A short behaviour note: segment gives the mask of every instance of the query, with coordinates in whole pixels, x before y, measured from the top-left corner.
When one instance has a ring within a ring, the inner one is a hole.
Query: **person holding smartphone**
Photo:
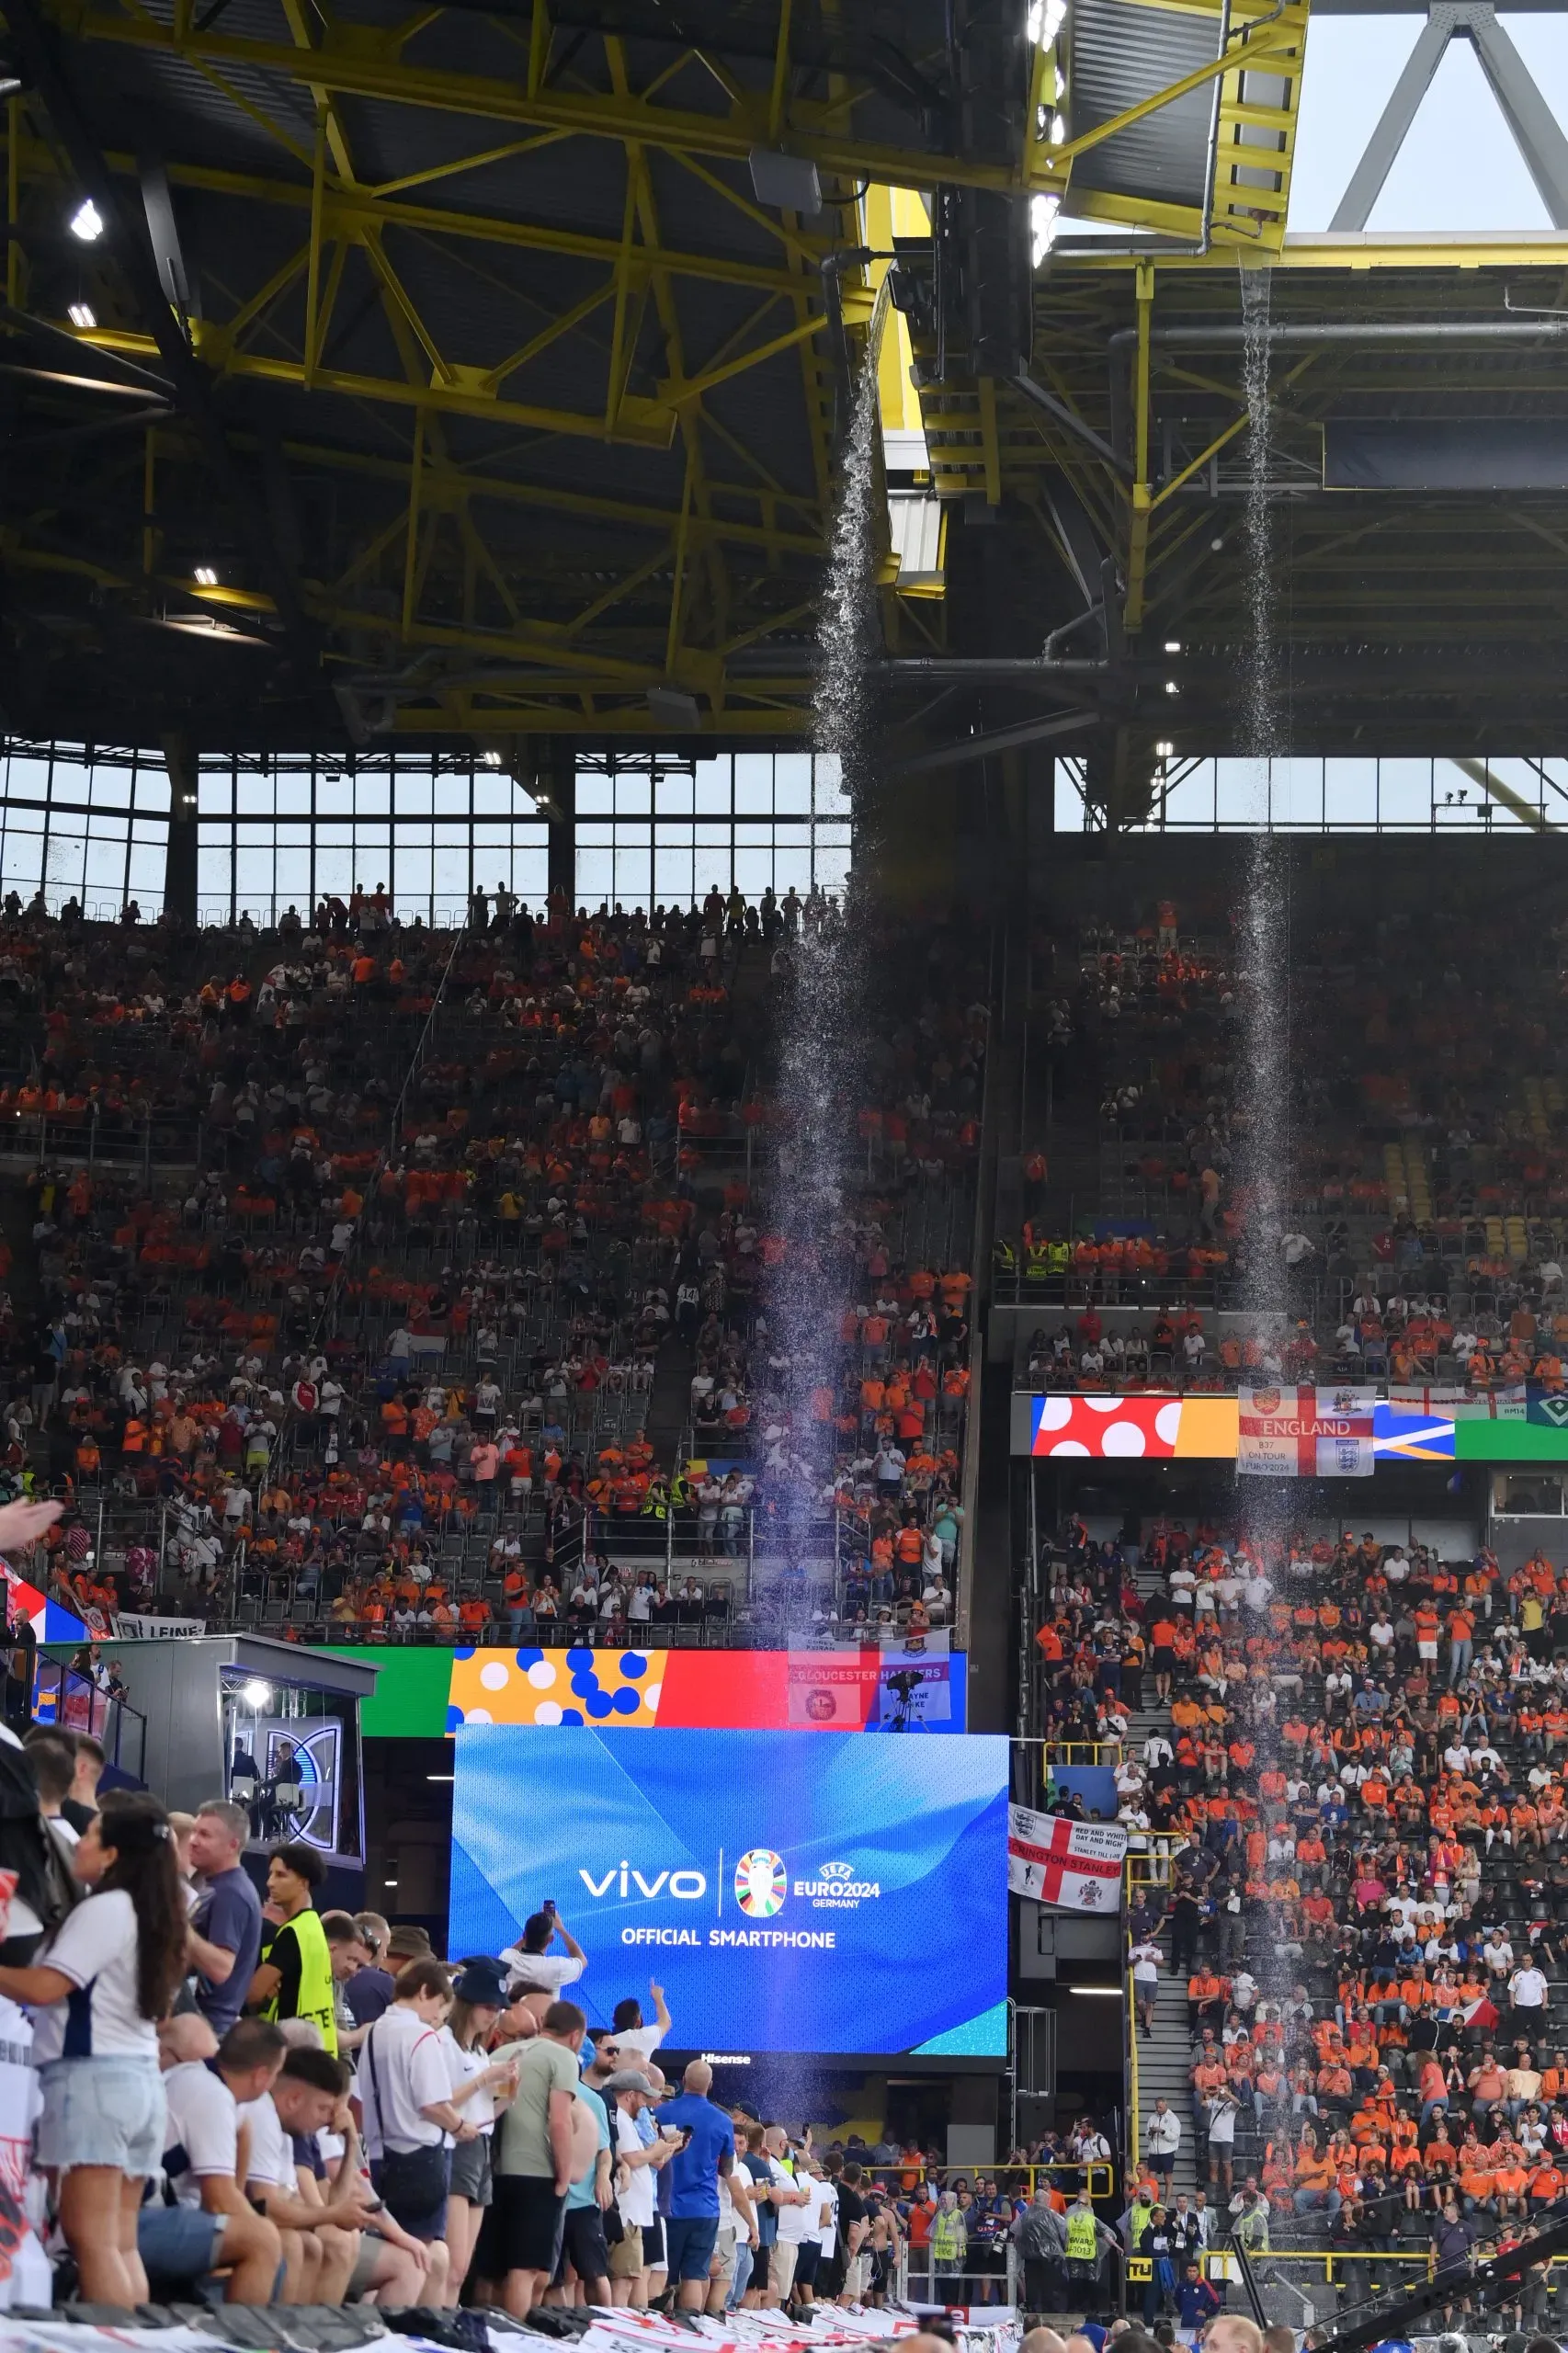
[[[508,1973],[508,1989],[514,1994],[519,1991],[545,1991],[554,1997],[581,1978],[586,1966],[586,1956],[560,1918],[551,1899],[540,1911],[527,1919],[519,1943],[502,1951],[499,1958]],[[556,1942],[564,1949],[556,1953],[549,1949]]]

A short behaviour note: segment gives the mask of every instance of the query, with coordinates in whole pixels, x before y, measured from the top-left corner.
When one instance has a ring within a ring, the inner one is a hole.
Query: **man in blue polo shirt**
[[[261,1901],[241,1861],[251,1828],[245,1809],[233,1802],[217,1798],[201,1805],[189,1837],[190,1861],[199,1876],[199,1892],[187,1932],[187,1964],[196,1971],[195,2001],[220,2042],[241,2015],[257,1963],[262,1932]]]
[[[713,2075],[706,2062],[692,2061],[684,2071],[682,2094],[654,2111],[661,2131],[676,2131],[685,2136],[668,2168],[670,2205],[665,2226],[668,2276],[676,2288],[678,2308],[694,2313],[702,2310],[707,2301],[709,2268],[717,2240],[720,2216],[718,2177],[732,2172],[735,2154],[733,2131],[729,2118],[709,2098]]]

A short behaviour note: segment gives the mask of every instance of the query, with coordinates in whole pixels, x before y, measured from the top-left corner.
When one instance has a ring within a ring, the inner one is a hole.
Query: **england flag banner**
[[[1305,1387],[1242,1388],[1238,1401],[1237,1474],[1276,1477],[1371,1477],[1374,1468],[1375,1394],[1369,1388]]]
[[[1008,1885],[1011,1892],[1070,1910],[1110,1914],[1119,1910],[1121,1871],[1129,1834],[1120,1824],[1076,1822],[1015,1804],[1008,1808]]]

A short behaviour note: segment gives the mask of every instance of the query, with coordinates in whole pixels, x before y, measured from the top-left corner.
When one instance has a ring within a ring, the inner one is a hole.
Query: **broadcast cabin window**
[[[292,1839],[315,1847],[329,1859],[362,1860],[363,1846],[357,1702],[347,1695],[307,1685],[270,1681],[235,1667],[223,1672],[222,1699],[228,1795],[250,1815],[252,1842],[262,1846]]]
[[[1495,1483],[1494,1507],[1499,1514],[1509,1517],[1529,1518],[1543,1517],[1558,1518],[1563,1515],[1563,1480],[1559,1474],[1536,1470],[1500,1475]]]

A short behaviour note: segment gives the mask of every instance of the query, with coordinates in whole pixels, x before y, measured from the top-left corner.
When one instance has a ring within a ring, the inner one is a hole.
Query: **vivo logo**
[[[632,1900],[634,1892],[645,1900],[653,1901],[663,1891],[676,1900],[701,1900],[709,1891],[705,1874],[695,1870],[661,1871],[649,1879],[623,1859],[617,1870],[613,1867],[598,1881],[586,1870],[579,1869],[579,1876],[590,1896],[599,1900],[615,1892],[621,1900]]]

